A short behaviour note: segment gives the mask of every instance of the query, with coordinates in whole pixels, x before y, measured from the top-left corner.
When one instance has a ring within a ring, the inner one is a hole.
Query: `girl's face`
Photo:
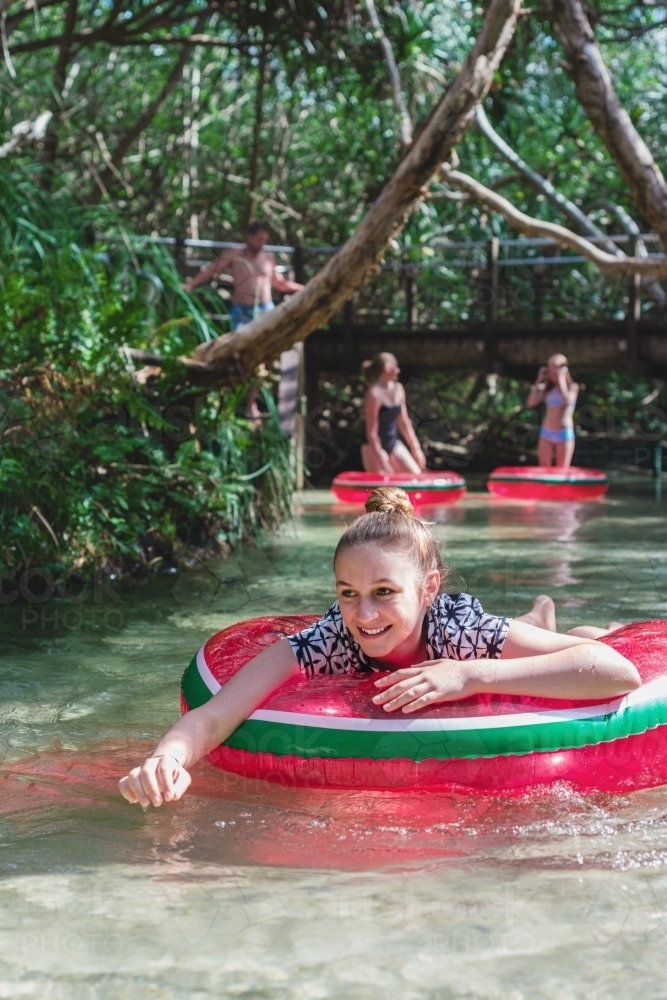
[[[551,381],[557,385],[561,371],[567,372],[567,360],[563,355],[559,355],[550,359],[548,365],[548,374]]]
[[[387,362],[384,367],[383,374],[386,379],[395,381],[398,380],[400,373],[400,369],[395,358],[391,359],[393,360]]]
[[[368,544],[345,549],[338,557],[335,567],[337,595],[342,616],[345,624],[365,654],[394,668],[411,665],[424,659],[422,647],[422,627],[425,611],[437,597],[441,577],[437,570],[428,574],[426,580],[421,580],[410,558],[404,552]]]

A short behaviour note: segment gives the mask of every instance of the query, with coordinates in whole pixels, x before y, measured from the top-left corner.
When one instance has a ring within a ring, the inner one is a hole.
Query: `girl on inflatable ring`
[[[387,670],[376,681],[373,702],[389,713],[399,711],[408,714],[435,703],[453,701],[484,692],[571,699],[609,699],[640,687],[639,672],[629,660],[596,638],[619,626],[613,622],[605,629],[583,626],[564,634],[557,633],[553,601],[545,596],[536,597],[530,612],[513,620],[488,614],[472,595],[441,593],[446,574],[433,532],[415,513],[404,492],[394,487],[375,489],[366,503],[366,513],[355,520],[341,537],[334,556],[337,601],[319,622],[271,646],[249,661],[211,700],[181,717],[158,744],[151,756],[119,781],[124,798],[145,808],[180,799],[190,784],[189,768],[230,736],[275,689],[299,672],[309,677],[336,673],[365,674]]]
[[[550,467],[554,464],[559,467],[570,467],[575,447],[573,415],[579,391],[579,385],[573,381],[569,373],[567,358],[561,354],[556,354],[549,357],[547,365],[539,369],[535,384],[531,385],[527,403],[527,407],[534,408],[545,403],[545,417],[539,433],[538,454],[538,465],[542,467]]]
[[[362,373],[369,384],[364,399],[364,418],[365,440],[361,447],[362,463],[366,472],[388,474],[405,472],[415,474],[422,472],[426,466],[426,460],[407,410],[404,388],[398,380],[400,369],[394,355],[381,351],[372,360],[363,362]]]

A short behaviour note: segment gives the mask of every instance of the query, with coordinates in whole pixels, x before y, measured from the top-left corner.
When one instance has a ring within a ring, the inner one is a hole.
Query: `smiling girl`
[[[485,613],[476,597],[441,593],[445,575],[436,540],[428,525],[416,516],[405,493],[391,486],[373,491],[366,504],[366,514],[356,519],[340,539],[333,559],[338,599],[321,620],[297,634],[279,641],[248,662],[208,703],[185,714],[160,741],[152,755],[120,781],[120,791],[129,802],[156,806],[179,799],[191,783],[188,768],[226,739],[280,684],[300,673],[309,677],[342,673],[362,675],[378,671],[374,703],[389,712],[413,713],[424,707],[485,692],[568,699],[609,699],[639,687],[639,674],[631,662],[596,638],[609,630],[583,626],[566,635],[556,633],[552,601],[537,597],[529,614],[513,620]]]

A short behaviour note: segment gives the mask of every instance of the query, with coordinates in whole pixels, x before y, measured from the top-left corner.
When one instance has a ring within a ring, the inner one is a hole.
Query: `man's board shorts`
[[[233,330],[253,321],[260,315],[274,309],[274,304],[272,300],[267,302],[250,305],[232,304],[230,311],[230,316]]]

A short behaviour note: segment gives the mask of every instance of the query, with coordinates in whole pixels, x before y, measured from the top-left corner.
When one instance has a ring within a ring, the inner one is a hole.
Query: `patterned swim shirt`
[[[427,651],[427,660],[450,659],[462,660],[486,658],[493,659],[500,657],[511,619],[486,614],[476,597],[462,593],[453,595],[441,594],[426,612],[425,623]],[[345,625],[337,601],[318,622],[288,638],[302,673],[309,677],[342,673],[367,673],[380,670],[364,653]]]

